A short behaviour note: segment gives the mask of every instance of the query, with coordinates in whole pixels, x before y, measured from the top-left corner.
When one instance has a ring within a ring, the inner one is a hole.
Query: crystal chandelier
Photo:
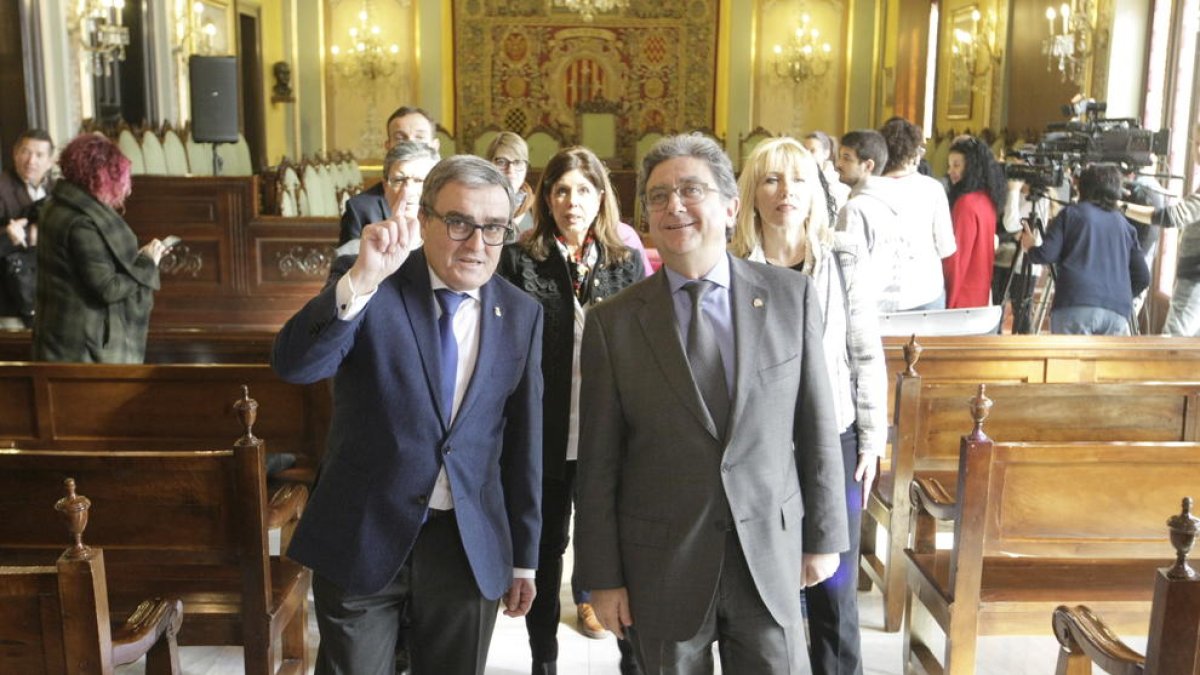
[[[592,22],[597,12],[606,13],[629,8],[629,0],[554,0],[554,6],[566,9],[580,14],[583,21]]]
[[[126,0],[79,0],[73,7],[79,27],[81,45],[88,53],[90,66],[93,73],[103,73],[106,78],[111,76],[114,63],[125,60],[125,50],[130,42],[129,29],[123,25],[123,12]]]
[[[336,43],[330,50],[336,72],[347,80],[369,83],[381,78],[389,78],[396,71],[396,58],[400,49],[396,43],[386,45],[380,36],[381,28],[371,20],[369,0],[364,0],[358,15],[358,25],[349,28],[350,47],[344,52]]]
[[[1047,7],[1045,14],[1048,24],[1050,36],[1044,41],[1043,51],[1047,56],[1047,72],[1058,70],[1062,82],[1070,81],[1082,87],[1087,78],[1087,66],[1095,46],[1095,27],[1091,21],[1095,11],[1093,0],[1071,0],[1061,4],[1057,11],[1053,6]]]
[[[774,49],[773,69],[778,77],[790,80],[797,84],[820,80],[827,74],[831,61],[831,45],[827,42],[818,44],[820,33],[818,29],[813,27],[810,15],[804,12],[791,40],[785,45],[775,44]]]

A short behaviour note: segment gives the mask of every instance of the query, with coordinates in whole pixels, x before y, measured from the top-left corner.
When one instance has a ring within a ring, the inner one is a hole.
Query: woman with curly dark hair
[[[948,308],[982,307],[990,304],[990,299],[995,247],[997,215],[1002,209],[1006,195],[1006,182],[988,146],[980,139],[968,136],[955,141],[949,150],[947,175],[951,183],[949,197],[957,251],[942,262]]]
[[[35,360],[108,363],[142,363],[154,290],[159,288],[158,262],[168,248],[156,238],[139,248],[135,234],[118,212],[131,190],[131,163],[110,140],[96,134],[83,134],[64,147],[59,160],[62,176],[51,193],[40,219],[39,266],[36,312],[33,328],[33,356]]]

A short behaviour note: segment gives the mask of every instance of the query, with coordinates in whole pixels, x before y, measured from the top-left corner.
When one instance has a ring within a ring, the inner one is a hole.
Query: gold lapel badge
[[[752,306],[756,308],[762,308],[765,303],[761,298],[755,297],[752,301]]]

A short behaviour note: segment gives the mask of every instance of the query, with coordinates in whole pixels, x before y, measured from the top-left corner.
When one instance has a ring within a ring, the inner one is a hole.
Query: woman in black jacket
[[[578,442],[579,349],[587,308],[643,278],[645,273],[640,255],[622,244],[618,231],[618,202],[605,168],[591,150],[575,146],[561,151],[548,162],[537,189],[533,228],[520,242],[504,247],[498,273],[537,299],[544,309],[542,370],[544,379],[543,468],[543,524],[536,581],[539,592],[526,619],[535,673],[554,673],[558,650],[556,634],[560,611],[559,592],[573,500]]]

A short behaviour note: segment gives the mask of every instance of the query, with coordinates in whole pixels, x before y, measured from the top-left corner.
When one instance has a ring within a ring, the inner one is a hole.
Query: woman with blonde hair
[[[491,142],[487,150],[486,159],[496,165],[509,181],[516,193],[518,204],[513,216],[513,221],[519,236],[533,227],[532,209],[534,204],[533,191],[526,181],[529,164],[528,144],[520,135],[510,131],[501,131]]]
[[[825,328],[823,343],[843,448],[851,549],[841,554],[839,568],[833,577],[804,591],[808,610],[811,661],[815,675],[859,675],[863,672],[857,607],[856,588],[861,516],[886,440],[886,372],[877,321],[874,281],[870,274],[866,244],[857,233],[832,231],[829,221],[825,195],[818,178],[818,167],[811,153],[794,138],[773,138],[758,145],[747,160],[739,180],[740,210],[730,248],[733,255],[768,264],[789,267],[811,276],[819,297]]]

